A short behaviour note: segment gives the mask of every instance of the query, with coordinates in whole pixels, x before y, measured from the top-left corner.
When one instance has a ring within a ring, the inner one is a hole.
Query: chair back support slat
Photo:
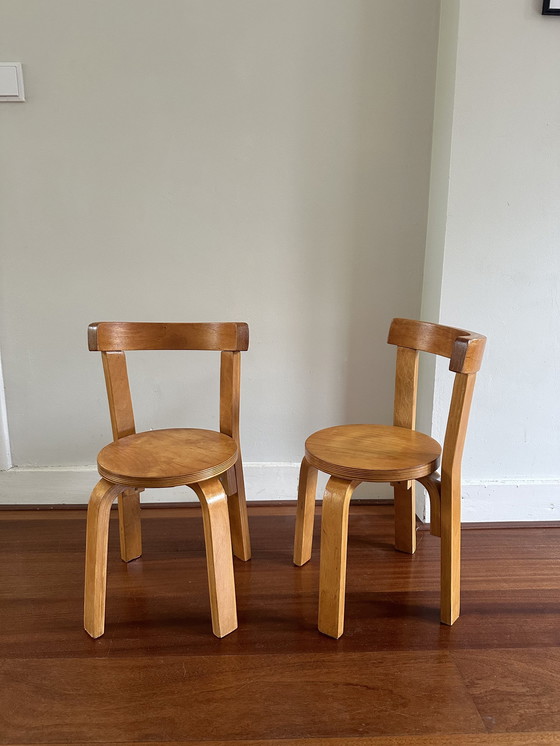
[[[202,323],[105,322],[99,322],[90,325],[88,331],[89,349],[93,351],[172,350],[193,350],[236,351],[248,349],[248,324],[237,322]]]
[[[220,393],[220,431],[233,438],[239,444],[240,351],[248,350],[248,324],[240,322],[200,323],[100,322],[89,325],[88,330],[89,350],[101,351],[114,440],[136,433],[125,355],[125,350],[208,350],[221,351]]]
[[[388,338],[388,344],[397,345],[397,354],[394,413],[394,425],[415,429],[415,419],[418,367],[418,350],[450,358],[450,370],[455,372],[455,378],[442,454],[442,479],[451,480],[454,485],[460,484],[461,462],[476,375],[481,366],[486,340],[482,335],[462,329],[408,319],[397,318],[392,321]]]
[[[113,437],[116,440],[135,433],[135,425],[125,356],[124,352],[102,352],[102,359],[108,398]]]
[[[220,381],[220,431],[225,434],[233,438],[239,446],[239,412],[240,390],[240,352],[222,351],[221,356]]]
[[[442,479],[453,478],[459,482],[462,458],[476,375],[462,374],[458,373],[455,377],[442,454]]]
[[[411,429],[415,429],[418,374],[418,351],[413,349],[404,347],[397,347],[397,355],[395,385],[394,414],[393,425]]]
[[[486,340],[485,336],[465,330],[432,323],[407,319],[397,318],[392,321],[387,343],[439,355],[450,359],[450,370],[459,373],[476,373],[480,368]]]

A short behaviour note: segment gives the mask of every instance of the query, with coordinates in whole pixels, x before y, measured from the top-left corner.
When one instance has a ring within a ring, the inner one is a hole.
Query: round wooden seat
[[[429,475],[437,469],[442,448],[434,439],[422,433],[406,428],[377,425],[346,425],[332,427],[316,432],[308,438],[305,444],[305,457],[309,464],[326,473],[351,480],[374,482],[398,482]]]
[[[232,438],[219,432],[201,429],[164,429],[138,433],[120,439],[104,447],[98,455],[98,468],[100,475],[110,482],[135,487],[170,487],[200,482],[222,474],[236,463],[238,455],[236,443]]]

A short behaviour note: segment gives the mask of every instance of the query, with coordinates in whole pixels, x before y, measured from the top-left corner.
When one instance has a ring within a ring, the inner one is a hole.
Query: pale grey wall
[[[459,21],[457,59],[452,121],[449,188],[442,269],[440,321],[486,333],[489,340],[484,364],[477,383],[464,461],[466,517],[475,520],[557,519],[560,515],[560,303],[560,96],[560,18],[541,16],[541,0],[461,0]],[[450,376],[444,364],[438,367],[438,387],[435,400],[434,429],[436,436],[442,436],[448,404]]]
[[[93,320],[245,320],[251,325],[252,341],[243,372],[243,438],[248,461],[299,461],[304,437],[319,426],[371,419],[390,421],[394,356],[384,341],[391,316],[419,314],[425,241],[439,1],[359,0],[1,0],[0,47],[7,61],[23,61],[27,104],[2,104],[0,223],[2,263],[0,332],[13,460],[16,465],[66,465],[90,463],[110,434],[100,360],[86,350],[86,325]],[[202,366],[189,373],[192,354],[160,356],[135,356],[131,373],[140,427],[216,424],[217,358],[203,353]]]
[[[441,288],[447,227],[450,166],[455,84],[460,0],[447,0],[441,5],[434,113],[429,203],[422,297],[421,318],[430,321],[440,321]],[[428,432],[431,426],[434,390],[435,357],[421,355],[418,413],[418,428]]]

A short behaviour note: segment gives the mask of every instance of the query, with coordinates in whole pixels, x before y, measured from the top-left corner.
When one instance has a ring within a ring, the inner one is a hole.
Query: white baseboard
[[[0,472],[0,505],[31,505],[86,504],[90,494],[99,477],[95,466],[78,467],[14,468]],[[296,500],[299,469],[299,463],[244,462],[247,500],[252,501],[265,501]],[[196,502],[197,499],[193,491],[186,487],[144,490],[141,499],[143,503],[179,502]],[[358,497],[377,497],[384,499],[392,495],[387,485],[362,485]],[[317,495],[321,494],[327,479],[327,475],[320,475]]]
[[[547,521],[560,520],[560,478],[535,480],[530,479],[482,481],[465,481],[463,485],[462,520],[466,522]],[[78,467],[14,468],[0,472],[0,505],[29,505],[86,504],[92,489],[99,478],[95,466]],[[244,465],[247,497],[249,501],[296,500],[299,463],[247,462]],[[170,502],[196,502],[197,498],[189,488],[179,487],[144,491],[141,501],[147,503]],[[385,484],[362,484],[356,491],[355,498],[386,499],[393,497],[391,487]],[[320,474],[317,496],[321,496],[328,476]],[[421,498],[420,487],[417,496]]]
[[[99,477],[95,466],[78,467],[14,468],[0,473],[0,504],[32,504],[36,505],[77,504],[87,504],[90,494]],[[245,468],[246,491],[249,500],[280,500],[294,498],[297,487],[297,470],[293,464],[252,464],[246,463]],[[197,498],[192,490],[186,487],[144,490],[141,499],[145,503],[170,502],[196,502]]]
[[[477,481],[467,481],[463,483],[462,520],[466,522],[523,521],[560,521],[560,479],[556,478],[541,479],[491,480],[485,482]]]
[[[560,521],[560,478],[532,479],[518,479],[514,480],[489,480],[484,482],[477,480],[463,481],[462,490],[462,522],[520,522],[543,521]],[[426,498],[425,511],[425,520],[429,520],[429,502]]]

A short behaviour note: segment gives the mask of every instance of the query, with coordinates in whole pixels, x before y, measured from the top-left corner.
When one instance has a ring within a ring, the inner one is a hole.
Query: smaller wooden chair
[[[338,639],[343,633],[349,503],[354,489],[362,482],[389,482],[394,486],[395,509],[395,548],[413,554],[416,548],[416,526],[414,480],[419,481],[428,491],[431,507],[430,522],[431,533],[441,537],[441,622],[450,625],[458,618],[460,610],[460,541],[461,461],[476,374],[480,367],[486,340],[484,336],[460,329],[406,319],[393,319],[387,343],[397,346],[396,376],[393,426],[367,425],[351,425],[328,428],[315,433],[307,439],[300,473],[294,549],[294,564],[303,566],[311,557],[317,470],[330,474],[323,498],[320,559],[319,631]],[[443,449],[441,478],[437,471],[442,448],[434,439],[415,430],[418,365],[418,350],[450,358],[450,370],[456,373]]]
[[[102,449],[98,456],[98,470],[101,477],[89,500],[87,519],[84,614],[84,628],[92,638],[97,638],[104,633],[108,531],[111,505],[118,496],[121,559],[127,563],[142,554],[139,493],[145,488],[187,485],[193,489],[201,503],[204,528],[213,632],[220,638],[236,629],[237,621],[232,552],[243,561],[251,558],[239,433],[240,352],[248,349],[248,326],[244,323],[169,323],[103,322],[89,325],[88,333],[89,350],[101,352],[109,403],[114,442]],[[220,399],[220,432],[200,429],[167,429],[136,433],[125,356],[128,350],[221,350]]]

